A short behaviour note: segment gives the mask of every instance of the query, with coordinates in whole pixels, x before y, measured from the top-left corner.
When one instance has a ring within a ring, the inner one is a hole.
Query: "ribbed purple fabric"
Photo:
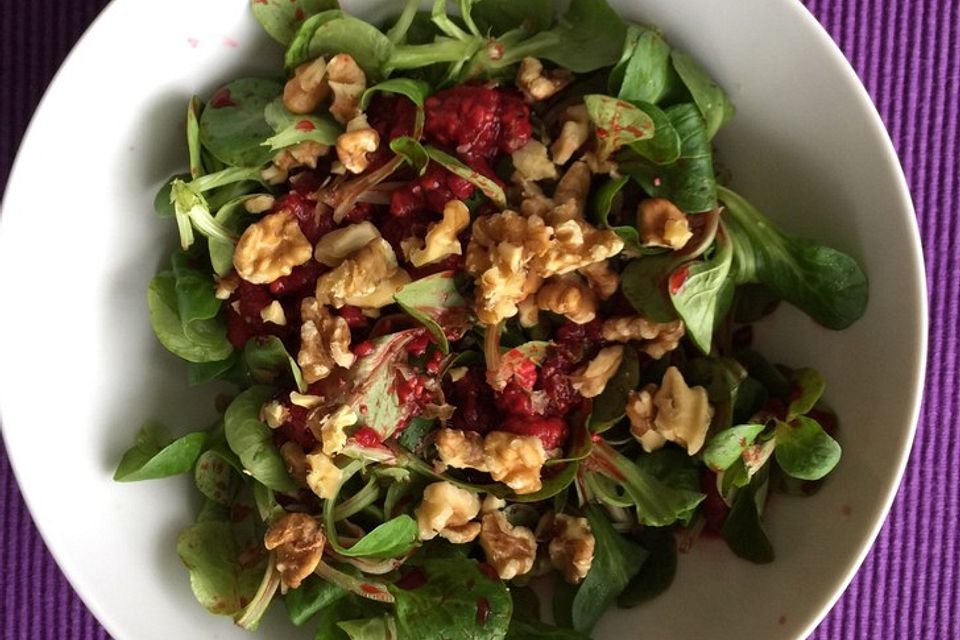
[[[930,354],[925,402],[915,448],[902,487],[880,537],[848,591],[812,637],[816,640],[886,639],[921,640],[960,640],[960,454],[958,390],[958,325],[960,321],[960,165],[960,0],[806,0],[807,5],[834,37],[860,74],[890,131],[908,176],[921,227],[930,286]],[[5,452],[0,446],[0,631],[6,640],[92,640],[108,637],[71,589],[40,540],[13,479]],[[17,144],[42,92],[68,50],[106,2],[102,0],[34,0],[15,4],[8,0],[0,15],[0,123],[0,189],[4,185]]]

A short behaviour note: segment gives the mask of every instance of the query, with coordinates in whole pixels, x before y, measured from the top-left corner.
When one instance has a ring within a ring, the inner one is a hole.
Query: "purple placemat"
[[[960,443],[958,437],[958,325],[960,321],[960,229],[957,219],[960,208],[960,0],[806,0],[806,4],[828,29],[865,82],[892,136],[911,186],[922,233],[930,292],[930,354],[925,402],[917,439],[904,481],[890,515],[874,547],[848,591],[812,637],[816,640],[880,639],[939,640],[960,639]],[[108,637],[67,583],[39,538],[12,477],[5,450],[0,445],[0,629],[5,639],[93,640]],[[15,149],[40,96],[68,50],[106,2],[102,0],[36,0],[14,4],[10,0],[0,13],[0,178],[0,189],[5,185]]]

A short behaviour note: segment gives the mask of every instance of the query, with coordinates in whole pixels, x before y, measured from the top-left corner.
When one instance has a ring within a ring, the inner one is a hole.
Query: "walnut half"
[[[308,297],[301,302],[301,317],[303,323],[300,330],[301,346],[297,356],[297,363],[301,367],[305,381],[310,384],[327,377],[336,366],[347,368],[353,364],[355,357],[350,350],[351,335],[349,326],[344,318],[334,315],[315,298]]]
[[[234,253],[233,261],[235,270],[240,277],[253,284],[268,284],[281,277],[289,275],[295,267],[305,263],[312,257],[313,247],[303,233],[295,216],[286,209],[265,216],[246,229],[239,240]]]
[[[276,553],[276,569],[280,573],[282,585],[286,588],[297,589],[303,580],[314,572],[321,559],[326,539],[321,527],[313,517],[302,513],[288,513],[273,523],[266,533],[264,539],[265,548]]]
[[[479,513],[481,505],[479,497],[475,494],[445,481],[430,484],[424,489],[422,502],[415,510],[421,540],[430,540],[438,535],[454,543],[464,543],[474,540],[480,532],[480,524],[472,521]]]
[[[689,387],[677,368],[672,366],[667,369],[659,388],[651,385],[629,395],[626,410],[631,423],[631,432],[648,452],[661,447],[667,440],[685,447],[689,455],[695,455],[703,446],[714,412],[709,402],[706,390],[700,386]]]
[[[596,542],[587,519],[582,517],[575,517],[564,514],[557,514],[553,516],[552,527],[553,536],[549,543],[548,550],[552,565],[561,572],[568,583],[577,584],[587,575],[592,565]]]
[[[501,579],[508,580],[527,573],[533,568],[536,559],[537,543],[533,532],[527,527],[510,525],[502,511],[491,511],[483,515],[479,540],[489,564],[494,567]]]

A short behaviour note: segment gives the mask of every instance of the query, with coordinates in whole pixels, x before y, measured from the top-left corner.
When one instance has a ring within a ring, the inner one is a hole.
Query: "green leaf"
[[[677,463],[684,462],[676,458],[667,458],[672,452],[643,455],[635,464],[605,443],[595,443],[590,455],[595,461],[588,468],[597,469],[586,473],[600,473],[621,486],[636,507],[638,520],[642,524],[649,526],[667,526],[681,519],[688,518],[705,497],[689,480],[689,472]]]
[[[756,438],[766,427],[762,424],[746,424],[729,428],[719,432],[710,440],[702,454],[704,463],[715,472],[723,471],[731,467],[736,461],[740,459],[746,449],[754,442]]]
[[[424,146],[425,150],[430,159],[439,164],[452,173],[472,183],[488,198],[501,209],[507,208],[506,197],[502,187],[493,180],[481,174],[454,157],[440,150],[430,146]]]
[[[763,527],[760,514],[761,508],[757,499],[762,487],[767,481],[768,473],[758,473],[749,484],[740,490],[724,523],[721,532],[730,549],[738,556],[754,563],[763,564],[773,562],[775,555],[772,545]]]
[[[469,302],[459,293],[455,283],[455,272],[449,271],[430,275],[405,285],[393,297],[403,310],[427,328],[436,339],[443,353],[449,353],[448,332],[459,337],[471,326]]]
[[[228,407],[224,417],[226,439],[231,449],[240,459],[246,472],[268,487],[282,493],[288,493],[296,490],[296,486],[288,474],[286,465],[274,444],[272,430],[259,419],[260,409],[273,395],[272,388],[255,386],[238,395]]]
[[[736,288],[735,300],[733,313],[735,322],[742,323],[754,323],[772,313],[777,307],[780,301],[779,297],[765,285],[756,283],[746,283]]]
[[[283,106],[282,97],[278,97],[264,107],[264,118],[274,133],[260,144],[269,148],[271,154],[304,141],[312,141],[330,147],[334,146],[338,137],[343,131],[337,122],[330,116],[325,114],[320,116],[296,114],[290,112]]]
[[[275,336],[258,336],[252,339],[248,340],[244,348],[243,359],[250,372],[251,376],[256,383],[273,385],[285,379],[293,381],[300,393],[306,393],[307,386],[304,380],[300,369],[296,361],[287,351],[282,341]]]
[[[162,345],[172,353],[185,360],[198,363],[220,361],[225,359],[233,352],[233,347],[226,338],[226,327],[214,318],[206,320],[196,319],[189,323],[190,331],[188,336],[185,330],[177,306],[176,278],[172,272],[164,271],[156,275],[149,286],[147,296],[152,328]]]
[[[222,162],[235,167],[258,167],[269,161],[272,156],[271,150],[263,146],[262,142],[274,133],[266,120],[264,113],[266,106],[283,93],[283,86],[276,81],[260,78],[245,78],[234,81],[219,89],[209,102],[200,119],[201,139],[205,148]]]
[[[607,383],[602,393],[594,400],[591,414],[589,420],[589,425],[592,432],[601,433],[612,427],[624,417],[628,394],[639,385],[640,369],[639,360],[636,350],[629,346],[625,346],[623,359],[617,372]]]
[[[723,90],[697,63],[691,56],[683,52],[674,50],[671,54],[673,66],[692,96],[706,123],[706,130],[708,139],[712,139],[720,128],[734,116],[735,109]]]
[[[792,386],[782,372],[757,351],[750,349],[741,349],[734,354],[736,359],[748,371],[749,375],[761,383],[771,396],[787,400],[792,391]]]
[[[191,587],[196,598],[210,612],[220,615],[232,615],[241,611],[257,592],[262,578],[267,557],[262,545],[262,531],[253,520],[253,512],[246,503],[241,503],[245,509],[233,509],[233,513],[243,513],[243,517],[231,518],[231,510],[227,508],[225,514],[209,513],[207,518],[199,521],[187,529],[178,537],[177,552],[181,560],[190,572]]]
[[[680,138],[680,155],[672,164],[660,165],[643,158],[628,159],[620,163],[621,172],[634,178],[650,196],[666,198],[688,213],[697,213],[711,211],[717,207],[717,187],[713,167],[712,150],[702,117],[693,104],[680,104],[668,108],[664,111]]]
[[[231,452],[214,448],[203,452],[197,460],[194,471],[194,479],[198,490],[208,499],[221,504],[228,505],[233,501],[240,484],[240,479],[236,471],[240,470],[234,467],[239,465],[239,461],[235,459]]]
[[[186,334],[192,337],[191,325],[197,321],[209,320],[217,316],[222,305],[222,301],[216,298],[214,281],[209,274],[199,269],[191,267],[192,258],[182,251],[178,251],[173,254],[171,259],[172,269],[175,280],[175,290],[178,310],[183,328]]]
[[[664,486],[686,496],[686,506],[684,510],[680,501],[676,503],[678,509],[682,509],[678,515],[678,520],[684,524],[689,524],[703,496],[700,492],[699,476],[701,470],[695,458],[688,455],[684,450],[676,448],[664,448],[650,453],[642,453],[636,459],[636,466],[647,475]]]
[[[732,245],[725,233],[719,233],[715,241],[715,251],[713,256],[705,260],[688,263],[679,267],[669,278],[670,285],[668,289],[673,306],[686,325],[686,333],[703,354],[710,354],[715,329],[726,312],[731,298],[724,296],[728,286],[733,256]]]
[[[190,171],[190,176],[194,178],[198,177],[204,173],[203,163],[201,157],[201,146],[199,128],[199,115],[204,105],[198,96],[192,96],[188,103],[186,126],[186,132]]]
[[[787,418],[788,422],[799,416],[810,412],[822,396],[826,386],[825,380],[816,370],[809,368],[802,368],[790,371],[789,378],[796,390],[787,410]]]
[[[425,575],[426,582],[417,588],[406,590],[393,585],[387,586],[395,599],[398,633],[399,638],[443,638],[447,640],[493,640],[505,637],[511,619],[512,603],[509,591],[503,581],[491,577],[481,570],[477,562],[471,559],[427,559],[418,567]]]
[[[471,13],[474,21],[481,32],[497,36],[517,28],[521,29],[526,34],[533,34],[548,29],[553,21],[554,11],[554,4],[552,0],[527,0],[520,2],[513,0],[480,0],[472,6]]]
[[[641,568],[647,556],[646,550],[618,534],[613,528],[606,516],[596,507],[592,506],[587,509],[586,515],[596,542],[594,559],[589,572],[577,590],[572,604],[571,617],[574,629],[584,633],[589,633],[616,598],[626,587],[631,579]]]
[[[677,258],[670,254],[653,256],[645,256],[630,262],[624,270],[621,277],[621,291],[637,312],[651,320],[658,322],[670,322],[678,317],[667,290],[667,278],[676,265]]]
[[[396,624],[392,616],[383,615],[379,617],[357,620],[350,620],[337,623],[338,627],[344,631],[351,640],[394,640],[396,637]]]
[[[316,14],[303,23],[291,42],[285,56],[285,65],[289,71],[302,63],[326,55],[345,53],[351,56],[364,71],[368,78],[376,81],[384,76],[384,68],[391,56],[393,45],[389,39],[373,25],[335,10],[330,10]]]
[[[172,441],[165,428],[157,424],[147,423],[140,431],[133,446],[123,456],[113,476],[114,481],[127,482],[163,478],[188,472],[192,469],[206,443],[207,435],[202,432],[190,433]]]
[[[515,614],[510,623],[505,640],[589,640],[589,636],[575,630],[549,625],[538,620],[528,619],[518,619]]]
[[[272,38],[281,44],[286,46],[290,43],[301,24],[306,18],[323,11],[339,8],[337,0],[251,0],[251,9],[255,18]]]
[[[790,423],[777,421],[775,431],[776,446],[775,455],[777,463],[786,474],[802,480],[819,480],[832,471],[841,458],[841,446],[814,420],[804,416],[798,416]]]
[[[809,240],[791,237],[782,233],[772,221],[741,197],[728,189],[720,187],[720,196],[726,207],[725,222],[734,246],[734,273],[738,283],[757,282],[764,284],[777,295],[806,313],[823,326],[837,330],[846,328],[862,316],[866,309],[868,298],[867,278],[855,260],[846,254]]]
[[[768,401],[769,395],[765,387],[755,377],[749,376],[741,381],[737,389],[733,410],[732,421],[738,424],[748,422]]]
[[[640,569],[617,599],[617,605],[621,608],[631,608],[650,600],[664,593],[672,585],[677,569],[677,544],[672,530],[663,528],[651,528],[647,527],[640,533],[640,542],[649,554]]]
[[[172,176],[162,185],[155,195],[153,203],[154,210],[157,216],[161,218],[172,218],[176,216],[176,211],[171,193],[172,189],[172,185],[175,180],[188,181],[191,179],[190,174],[179,173]]]
[[[402,430],[397,438],[398,443],[406,449],[410,451],[416,451],[425,437],[437,427],[437,420],[433,419],[413,418],[408,425]]]
[[[246,210],[244,205],[251,195],[244,195],[228,201],[221,206],[214,217],[215,222],[232,235],[239,237],[242,231],[253,218]],[[226,240],[211,238],[208,242],[208,247],[211,263],[215,273],[220,276],[226,276],[233,268],[233,259],[235,244],[232,240]]]
[[[226,378],[234,369],[239,360],[239,355],[235,350],[226,359],[218,361],[198,363],[189,362],[187,366],[188,376],[188,385],[195,386],[217,379]]]
[[[657,104],[669,90],[672,83],[674,73],[670,65],[670,47],[665,41],[659,31],[644,26],[630,25],[621,59],[610,73],[609,84],[610,92],[625,100],[633,102],[638,101]]]
[[[641,102],[634,103],[644,111],[653,122],[654,133],[652,137],[634,142],[630,144],[630,150],[658,165],[667,165],[676,162],[680,157],[682,152],[680,135],[667,113],[651,103]]]
[[[300,588],[288,590],[283,598],[290,620],[297,626],[302,626],[320,611],[327,608],[348,595],[348,591],[337,585],[322,579],[315,575],[311,575],[302,582]]]
[[[340,552],[343,556],[374,558],[378,559],[399,557],[407,553],[417,545],[418,537],[418,526],[416,521],[408,515],[400,515],[381,524],[364,536],[352,546]]]
[[[598,157],[604,160],[623,146],[654,137],[654,124],[652,118],[644,111],[631,103],[608,96],[594,94],[583,96],[587,111],[596,131]]]
[[[423,175],[429,163],[430,159],[423,145],[414,138],[407,136],[401,136],[390,141],[389,147],[395,154],[399,156],[416,171],[418,175]]]
[[[361,111],[366,111],[374,94],[378,92],[383,92],[403,95],[408,98],[419,107],[423,107],[427,97],[432,93],[432,89],[428,83],[420,80],[399,77],[386,80],[366,89],[361,97],[360,105]]]
[[[636,254],[642,254],[646,252],[642,245],[638,231],[635,226],[624,225],[616,226],[610,224],[609,218],[619,193],[630,179],[622,175],[621,177],[612,178],[602,184],[593,197],[591,209],[595,214],[600,226],[613,231],[624,241],[627,249]]]

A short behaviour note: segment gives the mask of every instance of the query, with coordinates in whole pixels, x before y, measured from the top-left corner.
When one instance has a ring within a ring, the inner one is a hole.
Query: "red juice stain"
[[[366,583],[361,583],[360,587],[365,593],[372,594],[377,594],[381,593],[381,589],[374,585]]]
[[[379,434],[369,427],[362,427],[354,434],[354,438],[357,442],[359,444],[364,447],[374,447],[379,445],[381,441]]]
[[[361,358],[367,356],[374,350],[374,346],[373,342],[369,341],[364,341],[352,347],[352,351],[357,358]]]
[[[652,182],[653,186],[655,187],[659,187],[662,185],[662,181],[660,177],[655,177]]]
[[[853,508],[849,505],[845,504],[841,506],[841,514],[848,517],[851,516],[853,512]]]
[[[188,37],[187,40],[188,44],[193,48],[197,48],[199,44],[199,40],[196,38],[192,37]]]
[[[780,625],[784,625],[786,623],[787,619],[785,615],[781,615],[778,620],[778,624]]]
[[[395,584],[399,588],[406,590],[414,590],[425,585],[427,581],[427,577],[424,571],[418,567],[414,567],[403,574]]]
[[[222,39],[223,44],[228,47],[233,48],[237,48],[239,44],[237,40],[226,36],[225,35]]]
[[[476,621],[478,625],[483,626],[489,617],[491,612],[488,600],[485,598],[481,598],[476,601]]]
[[[303,21],[305,18],[305,14],[302,8],[297,8],[297,9],[295,13],[295,20],[298,21]]]
[[[209,102],[210,107],[217,109],[227,107],[236,106],[236,102],[233,102],[229,88],[222,88],[216,92]]]
[[[298,130],[308,132],[314,131],[316,128],[312,122],[308,120],[301,120],[294,126]]]
[[[681,290],[689,274],[689,267],[685,265],[672,273],[669,278],[669,282],[668,284],[670,293],[675,295]]]

